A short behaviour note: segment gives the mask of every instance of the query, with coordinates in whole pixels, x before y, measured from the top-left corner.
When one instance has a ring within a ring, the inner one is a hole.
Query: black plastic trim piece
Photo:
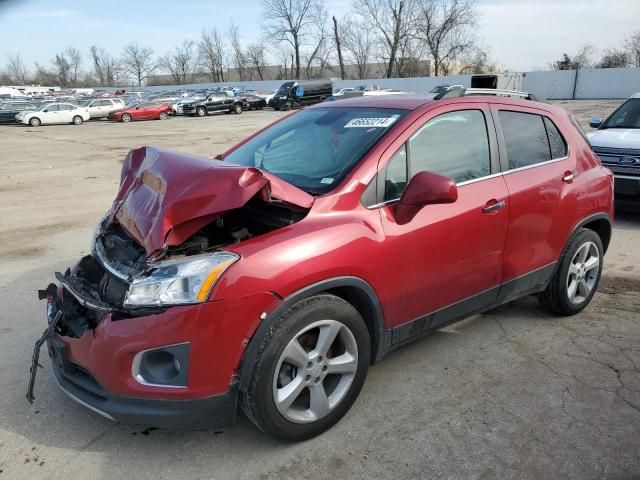
[[[612,232],[612,222],[610,216],[606,213],[601,212],[599,213],[593,214],[583,219],[575,225],[567,239],[565,243],[564,251],[574,235],[578,230],[582,228],[587,224],[593,221],[598,220],[606,220],[609,225],[610,232]],[[605,245],[603,240],[604,253],[606,253],[609,243]]]
[[[386,329],[381,305],[377,295],[371,285],[361,278],[356,277],[344,276],[321,281],[301,289],[285,298],[283,302],[264,319],[258,327],[247,347],[240,370],[239,390],[244,392],[248,388],[254,366],[262,343],[273,324],[287,309],[304,299],[320,293],[339,288],[350,287],[359,289],[368,301],[373,313],[372,324],[372,363],[379,361],[386,352],[391,344],[391,330]]]
[[[53,369],[56,380],[63,392],[76,402],[97,413],[111,420],[125,424],[133,424],[178,430],[199,430],[220,428],[234,425],[236,416],[238,388],[236,383],[232,384],[224,394],[208,397],[189,400],[166,400],[126,397],[114,396],[105,391],[99,396],[92,393],[74,382],[72,378],[63,372],[57,362],[52,361]]]
[[[465,319],[473,315],[481,313],[527,295],[543,291],[554,274],[557,262],[550,264],[468,298],[428,314],[392,329],[392,341],[391,348],[394,349],[409,342],[446,326]]]

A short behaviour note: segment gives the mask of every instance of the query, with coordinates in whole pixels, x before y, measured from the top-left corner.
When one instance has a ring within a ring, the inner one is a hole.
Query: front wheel
[[[243,395],[241,405],[247,416],[262,431],[287,440],[298,441],[315,436],[327,430],[343,417],[355,401],[366,378],[370,356],[370,337],[362,317],[352,305],[340,298],[332,295],[319,295],[301,301],[289,309],[277,320],[262,344],[247,391]]]
[[[162,120],[166,120],[168,117],[168,113],[166,112],[161,112],[159,116],[159,119]]]
[[[242,113],[242,106],[239,104],[235,104],[232,109],[233,113],[238,114]]]
[[[131,115],[127,113],[124,113],[121,118],[122,122],[127,123],[129,123],[132,119]]]
[[[196,110],[196,115],[200,117],[204,117],[206,114],[207,113],[205,107],[198,107]]]
[[[29,125],[33,127],[36,127],[41,125],[41,123],[40,119],[36,117],[32,117],[29,121]]]
[[[73,124],[77,125],[81,125],[83,122],[83,120],[81,116],[74,116],[72,122],[73,120]]]
[[[590,229],[582,229],[573,237],[561,258],[556,271],[545,291],[539,297],[542,304],[550,310],[559,315],[572,315],[581,311],[589,304],[597,289],[602,274],[604,249],[599,235]]]

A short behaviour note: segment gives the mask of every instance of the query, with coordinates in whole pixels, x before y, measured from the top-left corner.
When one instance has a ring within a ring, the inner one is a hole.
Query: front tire
[[[363,319],[354,307],[339,297],[326,294],[305,299],[290,308],[277,320],[260,347],[249,386],[242,396],[241,405],[248,418],[262,431],[286,440],[298,441],[313,437],[327,430],[343,417],[355,401],[364,383],[367,374],[370,357],[370,337]]]
[[[243,110],[241,105],[239,104],[233,105],[232,112],[236,114],[241,114]]]
[[[599,235],[590,229],[582,229],[574,235],[565,251],[560,259],[558,267],[548,286],[539,298],[541,303],[548,309],[557,314],[565,316],[577,314],[589,304],[597,289],[601,276],[603,264],[604,249]]]
[[[121,119],[123,123],[129,123],[132,119],[131,115],[127,113],[126,113],[122,115]]]
[[[161,112],[159,116],[159,119],[161,120],[165,120],[169,117],[168,116],[167,112]]]
[[[37,127],[41,125],[41,123],[40,119],[36,117],[32,117],[29,121],[29,125],[33,127]]]
[[[72,122],[73,124],[77,125],[81,125],[83,122],[83,120],[81,116],[80,116],[77,115],[73,117]]]
[[[205,107],[198,107],[196,110],[196,115],[200,117],[204,117],[206,114],[207,113]]]

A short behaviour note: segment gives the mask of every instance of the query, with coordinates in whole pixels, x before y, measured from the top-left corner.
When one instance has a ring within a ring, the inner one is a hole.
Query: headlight
[[[207,299],[212,288],[227,268],[239,259],[239,255],[229,252],[217,252],[212,254],[196,255],[174,260],[170,260],[158,263],[148,276],[134,279],[130,285],[124,302],[124,306],[145,306],[168,305],[201,303]]]

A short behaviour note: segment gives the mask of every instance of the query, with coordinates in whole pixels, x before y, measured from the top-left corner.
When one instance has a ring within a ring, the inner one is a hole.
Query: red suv
[[[213,160],[146,147],[131,151],[124,163],[119,193],[95,232],[90,253],[39,294],[48,300],[49,330],[44,334],[57,382],[71,398],[111,420],[172,428],[224,426],[234,422],[238,404],[261,430],[293,441],[314,436],[336,423],[356,401],[370,365],[381,360],[390,350],[446,325],[526,295],[536,294],[545,307],[562,316],[580,312],[590,301],[597,288],[611,235],[613,176],[599,162],[571,115],[557,107],[524,99],[471,95],[443,99],[422,94],[353,98],[307,108],[279,120]]]

